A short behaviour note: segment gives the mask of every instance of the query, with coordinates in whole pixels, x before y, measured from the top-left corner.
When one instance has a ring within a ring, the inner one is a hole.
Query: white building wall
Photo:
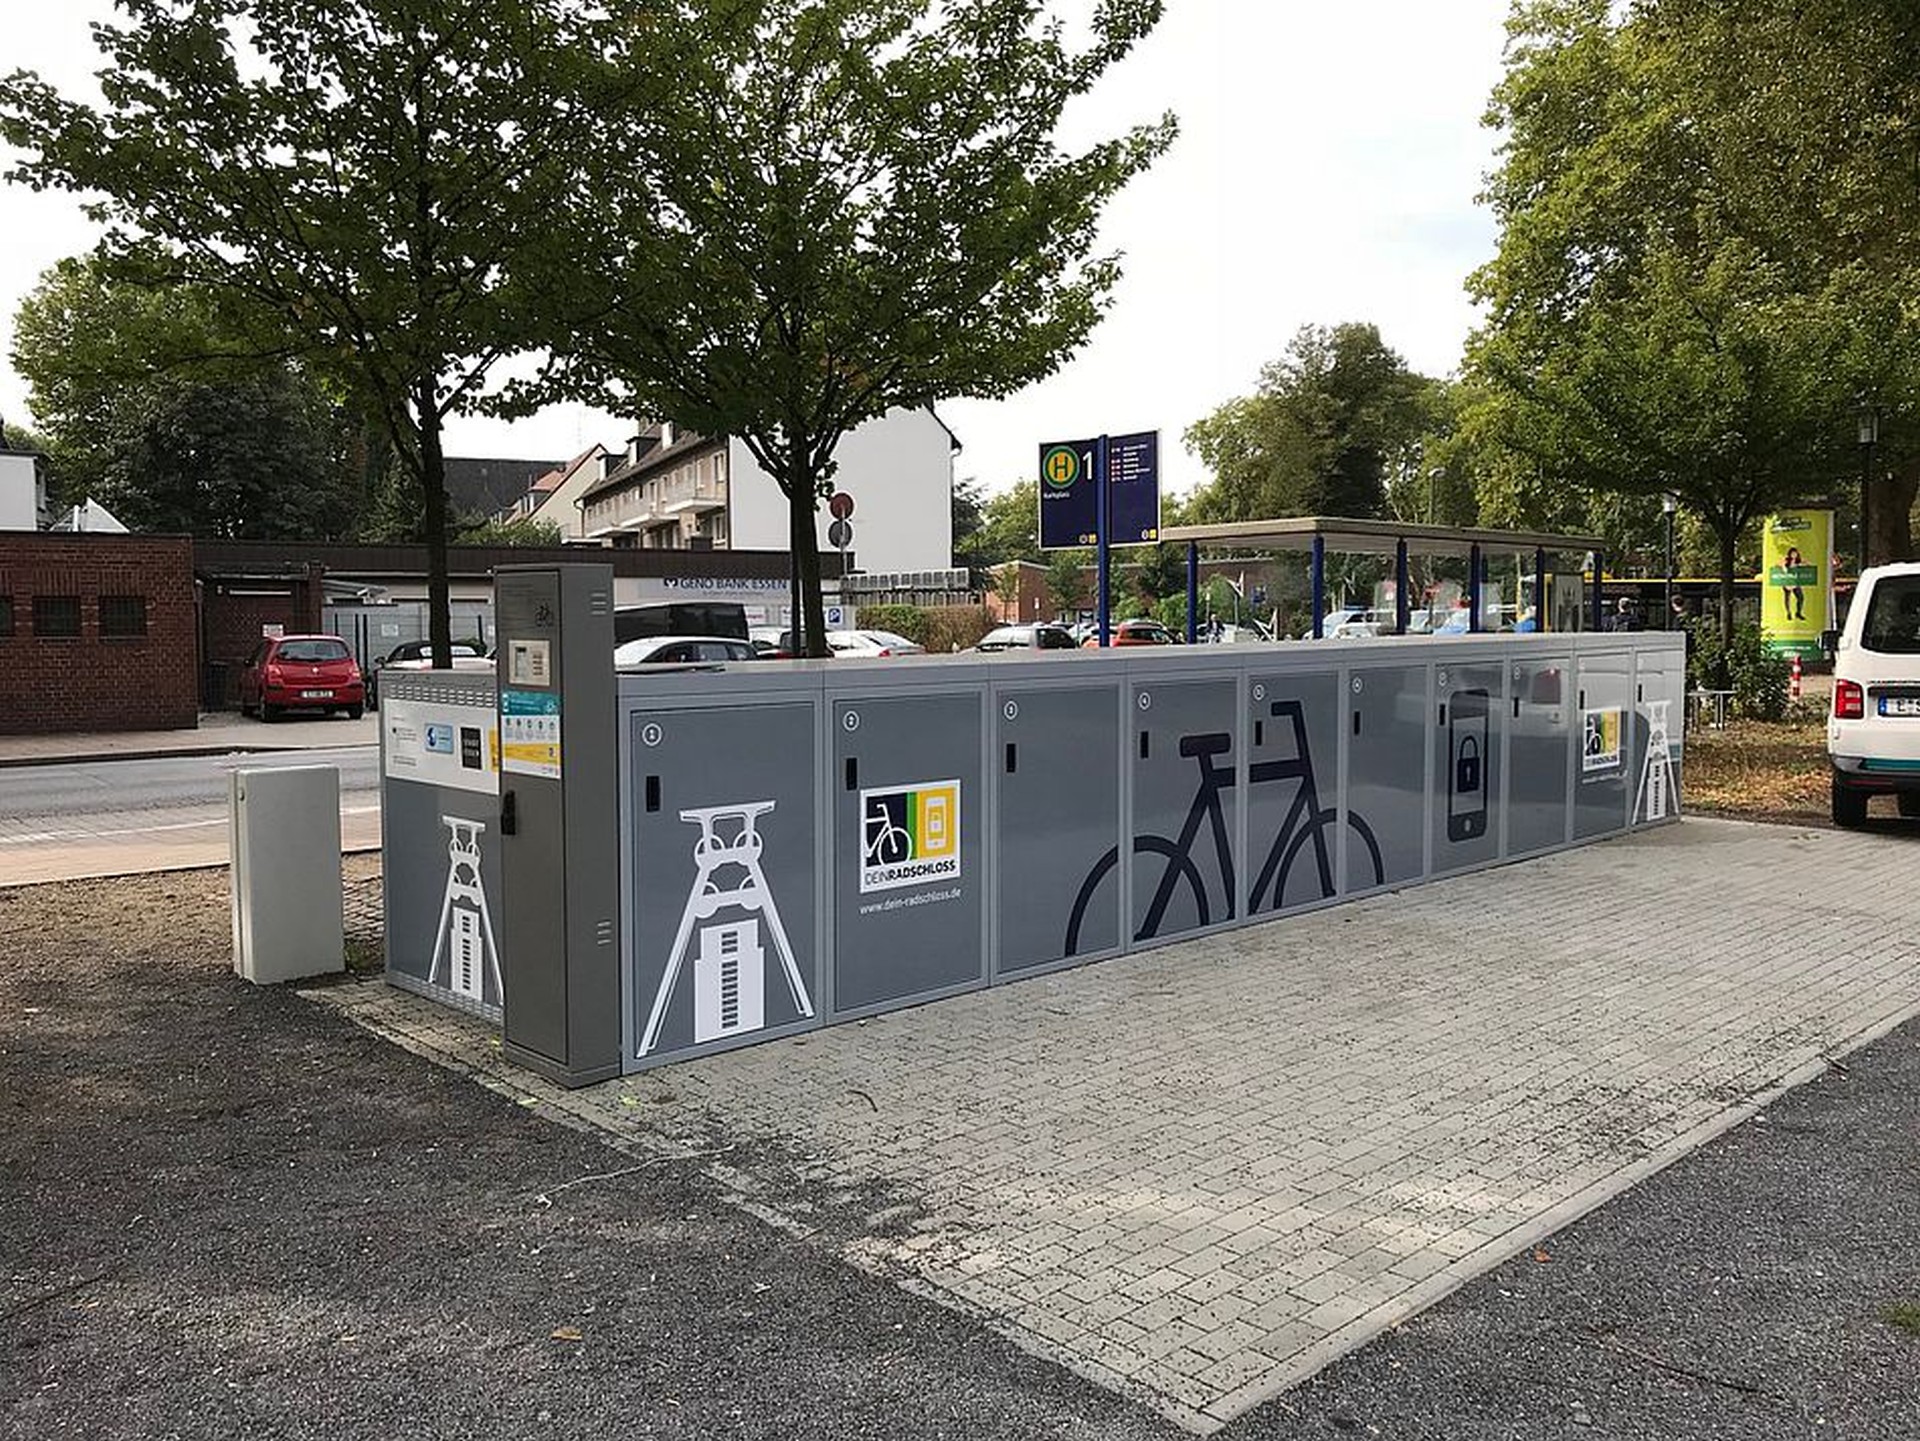
[[[837,449],[833,485],[855,500],[853,551],[860,570],[878,572],[946,569],[952,564],[952,519],[953,456],[951,435],[929,410],[896,410],[844,437]],[[774,480],[757,463],[738,438],[729,441],[731,547],[746,550],[787,550],[787,501]],[[831,519],[822,503],[816,518],[821,551],[831,552],[827,533]]]
[[[39,475],[36,456],[32,453],[0,451],[0,531],[33,531],[42,527],[45,502],[44,487]]]

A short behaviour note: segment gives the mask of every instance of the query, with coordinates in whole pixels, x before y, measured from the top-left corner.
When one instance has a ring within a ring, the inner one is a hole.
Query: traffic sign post
[[[1102,436],[1095,451],[1094,487],[1096,500],[1096,557],[1097,589],[1096,610],[1098,645],[1104,649],[1110,645],[1110,490],[1108,476],[1108,437]]]
[[[847,552],[853,540],[853,532],[850,521],[855,509],[854,499],[849,493],[842,491],[832,495],[828,503],[829,514],[832,518],[828,531],[828,540],[839,552],[841,581],[843,586],[847,572]]]

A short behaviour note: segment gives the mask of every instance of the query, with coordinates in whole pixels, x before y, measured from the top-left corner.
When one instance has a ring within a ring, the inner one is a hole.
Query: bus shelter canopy
[[[1440,526],[1375,519],[1310,516],[1226,523],[1166,527],[1159,534],[1163,542],[1203,546],[1240,545],[1279,550],[1310,551],[1317,537],[1327,551],[1350,554],[1393,554],[1403,540],[1410,555],[1461,555],[1477,545],[1484,551],[1551,551],[1604,552],[1607,542],[1601,537],[1574,534]]]

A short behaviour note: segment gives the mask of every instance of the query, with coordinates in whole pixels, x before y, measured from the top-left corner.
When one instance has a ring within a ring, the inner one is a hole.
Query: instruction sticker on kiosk
[[[515,640],[508,642],[508,683],[513,686],[548,687],[552,685],[551,654],[551,642],[544,640]]]
[[[561,700],[557,693],[507,689],[502,691],[500,703],[500,724],[503,770],[510,773],[557,779],[562,775]]]

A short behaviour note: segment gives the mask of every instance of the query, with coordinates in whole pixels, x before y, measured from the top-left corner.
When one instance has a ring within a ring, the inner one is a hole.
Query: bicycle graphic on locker
[[[1214,759],[1231,751],[1232,739],[1228,733],[1204,733],[1180,738],[1179,755],[1195,760],[1201,777],[1179,836],[1174,841],[1158,835],[1137,835],[1133,841],[1133,852],[1159,854],[1167,859],[1135,941],[1155,938],[1184,880],[1193,901],[1200,928],[1212,921],[1206,883],[1192,855],[1204,825],[1211,835],[1226,903],[1224,920],[1235,916],[1234,869],[1222,797],[1236,782],[1234,767],[1216,765]],[[1295,780],[1299,785],[1255,878],[1249,901],[1249,913],[1258,914],[1271,889],[1271,910],[1282,910],[1288,880],[1303,848],[1312,844],[1321,900],[1337,894],[1329,833],[1339,820],[1336,806],[1321,806],[1302,703],[1295,698],[1271,702],[1270,716],[1290,724],[1294,746],[1293,758],[1254,762],[1249,768],[1249,786]],[[1112,847],[1101,857],[1083,882],[1069,916],[1064,955],[1077,955],[1083,922],[1104,880],[1118,868],[1119,847]],[[1346,822],[1365,847],[1375,886],[1384,882],[1384,864],[1376,838],[1364,818],[1350,813]]]

